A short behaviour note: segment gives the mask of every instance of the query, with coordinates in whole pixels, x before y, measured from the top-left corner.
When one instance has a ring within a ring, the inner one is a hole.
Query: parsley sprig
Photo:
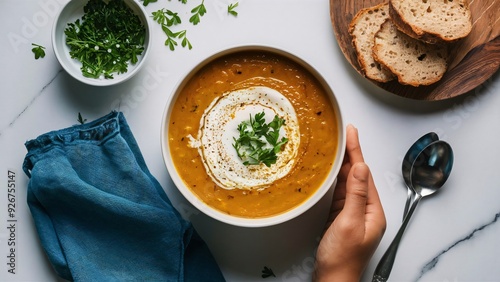
[[[181,20],[178,14],[167,9],[163,8],[152,13],[153,20],[160,24],[163,31],[167,37],[164,44],[173,52],[178,45],[178,40],[181,40],[181,47],[187,47],[190,51],[193,47],[187,36],[187,30],[185,29],[176,32],[172,30],[173,26],[181,24]],[[189,21],[191,24],[196,25],[200,23],[201,19],[207,12],[207,10],[203,0],[200,1],[202,2],[190,10],[191,15]],[[235,9],[236,9],[240,3],[237,2],[228,4],[227,9],[227,13],[234,16],[238,15]],[[144,6],[156,1],[158,0],[139,0],[142,1]],[[183,4],[187,4],[187,0],[177,0]]]
[[[240,2],[235,2],[237,3],[230,3],[227,8],[227,12],[232,15],[235,16],[239,15],[238,14],[238,12],[234,10],[238,7],[239,3]]]
[[[151,3],[157,2],[157,0],[141,0],[143,1],[143,5],[146,6]]]
[[[181,39],[181,47],[187,47],[191,50],[192,46],[190,42],[187,37],[187,31],[183,30],[176,32],[174,32],[169,28],[175,25],[181,24],[181,19],[178,15],[178,13],[173,12],[164,8],[152,13],[153,19],[154,20],[161,25],[162,29],[167,36],[167,38],[164,44],[169,47],[170,50],[174,51],[177,44],[178,46],[177,39]]]
[[[189,22],[194,23],[192,24],[196,25],[200,22],[200,18],[207,12],[206,8],[204,4],[204,0],[202,0],[202,2],[198,5],[194,7],[191,11],[192,15],[189,20]]]
[[[263,266],[265,267],[263,268],[261,277],[264,278],[272,277],[276,277],[276,276],[271,268],[268,268],[267,266]]]
[[[73,23],[69,23],[65,31],[66,39],[66,43],[70,48],[70,54],[72,58],[79,60],[82,64],[81,71],[84,76],[92,78],[98,78],[102,76],[107,79],[112,79],[114,73],[123,73],[127,72],[129,61],[132,65],[138,62],[138,57],[143,53],[144,49],[146,31],[138,16],[134,14],[122,0],[110,0],[107,4],[102,0],[90,0],[84,7],[84,14],[81,20],[79,19]]]
[[[34,52],[35,58],[35,59],[44,58],[45,56],[45,50],[44,52],[45,47],[34,43],[32,43],[32,46],[35,46],[32,49],[33,54]]]
[[[250,116],[250,120],[241,122],[238,126],[239,135],[238,139],[234,138],[233,146],[236,150],[239,157],[243,162],[244,165],[258,165],[263,163],[268,167],[277,162],[277,155],[281,150],[282,146],[288,142],[287,138],[283,137],[279,139],[280,135],[279,132],[281,127],[285,124],[285,120],[275,115],[274,119],[269,123],[266,123],[265,118],[265,112],[256,113],[255,117]]]
[[[153,17],[153,18],[156,22],[162,25],[173,26],[181,23],[181,19],[178,15],[178,13],[173,12],[164,8],[152,13]]]
[[[87,120],[88,119],[84,119],[80,112],[78,112],[78,116],[77,120],[80,124],[84,124]]]

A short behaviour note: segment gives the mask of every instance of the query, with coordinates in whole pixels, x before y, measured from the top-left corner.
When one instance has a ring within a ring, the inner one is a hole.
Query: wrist
[[[360,280],[360,276],[361,274],[356,271],[349,269],[344,269],[318,270],[318,269],[314,272],[313,277],[313,281],[316,282],[333,282],[337,281],[346,282],[359,282]]]

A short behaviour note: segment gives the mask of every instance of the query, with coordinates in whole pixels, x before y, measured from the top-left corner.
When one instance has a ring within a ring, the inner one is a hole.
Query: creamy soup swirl
[[[260,190],[265,188],[277,180],[287,175],[294,165],[300,143],[299,125],[295,111],[289,100],[279,92],[268,87],[259,86],[235,90],[227,93],[213,100],[202,116],[197,138],[190,136],[190,146],[198,149],[207,173],[217,185],[225,189],[237,189]],[[233,145],[234,140],[238,138],[239,132],[237,128],[240,123],[261,112],[265,113],[266,121],[270,122],[275,115],[286,121],[281,129],[280,136],[287,138],[288,142],[284,146],[283,151],[277,153],[277,162],[269,166],[262,163],[255,165],[245,165],[238,155]]]

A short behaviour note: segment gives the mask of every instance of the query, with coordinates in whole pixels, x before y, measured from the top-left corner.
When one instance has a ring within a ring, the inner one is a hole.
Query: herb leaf
[[[206,8],[204,4],[204,0],[202,0],[201,4],[200,4],[192,9],[191,12],[193,15],[190,17],[189,22],[193,23],[193,25],[197,25],[200,21],[200,18],[207,12]]]
[[[179,32],[178,38],[181,39],[182,39],[181,44],[182,47],[186,47],[187,46],[190,51],[192,48],[192,46],[190,42],[186,36],[187,31],[185,30],[183,30]]]
[[[35,59],[44,58],[45,56],[45,50],[44,52],[45,47],[42,46],[34,43],[32,43],[32,46],[35,46],[32,49],[33,54],[34,52],[35,58]]]
[[[237,3],[232,3],[228,5],[227,10],[228,13],[234,16],[237,16],[238,14],[235,10],[236,6],[237,8],[239,4],[239,2],[235,2]]]
[[[277,153],[279,153],[284,145],[288,142],[287,138],[283,137],[279,141],[279,132],[281,127],[285,124],[285,120],[276,115],[272,121],[268,124],[266,124],[265,117],[265,112],[256,113],[255,117],[250,116],[249,120],[241,122],[238,126],[239,137],[238,139],[234,138],[233,146],[237,152],[238,157],[242,160],[244,165],[258,165],[262,163],[269,167],[277,162]]]
[[[78,116],[77,120],[80,124],[84,124],[87,120],[88,119],[84,119],[81,114],[82,113],[78,112]]]
[[[157,0],[143,0],[143,6],[146,6],[150,3],[157,2]]]
[[[176,25],[181,23],[181,19],[178,15],[178,13],[175,13],[170,10],[164,9],[164,8],[152,13],[153,19],[154,20],[161,25],[166,25],[169,27]]]
[[[266,266],[265,265],[262,271],[262,278],[267,278],[273,276],[271,277],[276,277],[276,276],[271,268],[269,268]]]

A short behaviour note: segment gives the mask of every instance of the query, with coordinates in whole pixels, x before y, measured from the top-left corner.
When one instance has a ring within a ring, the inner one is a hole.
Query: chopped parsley
[[[146,30],[139,18],[122,0],[110,0],[107,4],[102,0],[90,0],[84,7],[84,14],[81,20],[79,19],[73,23],[69,23],[65,31],[66,39],[66,43],[70,48],[70,57],[76,59],[82,63],[81,71],[85,77],[94,78],[99,78],[102,76],[107,79],[112,79],[115,73],[123,73],[127,72],[129,61],[132,65],[138,62],[138,57],[143,53],[144,49]]]
[[[266,123],[265,118],[265,112],[257,113],[254,118],[250,114],[250,120],[241,122],[238,126],[239,135],[238,139],[234,138],[233,146],[236,150],[239,157],[243,162],[244,165],[258,165],[263,163],[268,167],[277,162],[277,155],[281,150],[282,146],[288,142],[288,139],[284,137],[280,138],[279,130],[285,124],[285,120],[276,115],[270,123]]]

